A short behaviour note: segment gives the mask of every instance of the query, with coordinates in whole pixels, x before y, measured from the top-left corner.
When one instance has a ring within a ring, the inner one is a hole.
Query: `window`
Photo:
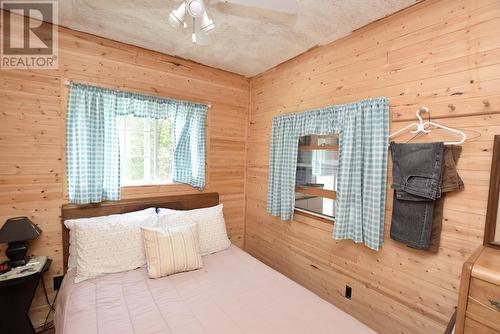
[[[295,210],[306,212],[326,218],[333,219],[335,216],[335,204],[337,185],[338,157],[338,135],[313,135],[303,136],[299,138],[299,142],[297,162],[296,179]]]
[[[131,116],[125,116],[123,117],[118,117],[118,128],[120,140],[121,170],[121,186],[160,184],[171,183],[171,166],[173,151],[173,118],[162,120],[143,118]]]

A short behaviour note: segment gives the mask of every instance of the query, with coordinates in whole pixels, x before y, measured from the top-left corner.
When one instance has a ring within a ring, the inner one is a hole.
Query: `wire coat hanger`
[[[416,129],[410,132],[413,134],[426,133],[430,133],[432,129],[426,129],[426,126],[432,126],[436,128],[440,128],[455,133],[460,134],[462,138],[461,140],[453,142],[445,142],[444,145],[459,145],[464,143],[466,139],[466,134],[463,132],[440,124],[430,121],[424,122],[420,114],[422,112],[429,112],[429,108],[425,107],[421,107],[416,111],[416,116],[419,121],[411,124],[397,131],[389,136],[389,138],[394,137],[407,130],[413,127],[416,127]]]

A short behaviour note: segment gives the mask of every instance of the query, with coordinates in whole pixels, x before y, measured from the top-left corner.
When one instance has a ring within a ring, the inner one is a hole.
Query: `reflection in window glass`
[[[337,187],[338,153],[338,135],[333,134],[331,135],[312,135],[300,137],[297,160],[296,181],[295,208],[315,214],[332,218],[335,217],[335,198]]]

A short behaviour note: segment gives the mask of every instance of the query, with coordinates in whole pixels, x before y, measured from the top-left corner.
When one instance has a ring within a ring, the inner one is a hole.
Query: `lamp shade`
[[[168,19],[171,26],[175,28],[181,27],[185,22],[186,10],[186,3],[184,2],[180,4],[180,6],[176,9],[172,10],[170,14]]]
[[[29,218],[25,217],[15,217],[7,220],[0,230],[0,243],[10,243],[31,240],[36,238],[40,235],[41,231]]]

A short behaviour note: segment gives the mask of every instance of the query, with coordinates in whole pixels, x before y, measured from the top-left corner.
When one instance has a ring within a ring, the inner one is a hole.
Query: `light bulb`
[[[187,3],[187,9],[190,15],[196,18],[202,16],[205,10],[205,8],[202,0],[188,0]]]

